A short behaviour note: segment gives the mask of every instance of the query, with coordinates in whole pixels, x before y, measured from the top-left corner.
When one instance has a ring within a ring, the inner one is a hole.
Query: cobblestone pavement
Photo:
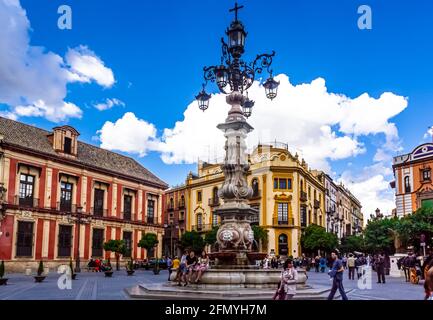
[[[20,274],[12,274],[6,275],[9,279],[7,286],[0,286],[0,300],[35,300],[39,299],[50,300],[119,300],[128,299],[128,297],[124,292],[124,288],[131,287],[141,283],[161,283],[166,281],[168,277],[167,271],[163,271],[158,275],[154,275],[152,271],[137,270],[133,276],[127,276],[125,270],[114,272],[113,278],[106,278],[104,273],[94,273],[82,272],[77,275],[77,280],[72,281],[72,288],[63,290],[59,289],[57,283],[60,275],[52,272],[48,275],[44,282],[40,283],[35,283],[33,277]],[[395,278],[387,277],[387,284],[377,284],[375,274],[373,274],[372,283],[372,288],[363,290],[358,287],[357,280],[351,281],[345,271],[343,284],[347,291],[351,291],[348,295],[349,299],[354,300],[423,300],[423,288],[422,284],[416,285],[404,282],[404,278]],[[331,286],[331,282],[327,274],[311,272],[308,272],[308,279],[307,283],[312,286]]]

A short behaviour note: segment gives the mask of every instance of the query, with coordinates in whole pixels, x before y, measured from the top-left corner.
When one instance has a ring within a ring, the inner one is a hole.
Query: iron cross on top
[[[245,7],[243,6],[238,6],[238,4],[236,1],[235,6],[235,7],[229,10],[229,12],[233,12],[234,10],[235,14],[235,21],[239,20],[238,19],[238,10],[242,9],[243,8]]]

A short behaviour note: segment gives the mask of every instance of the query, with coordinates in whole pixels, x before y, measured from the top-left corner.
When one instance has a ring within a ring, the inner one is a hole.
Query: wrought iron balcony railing
[[[96,208],[92,207],[90,208],[90,212],[93,216],[100,217],[106,217],[108,212],[107,209],[100,208]]]
[[[314,208],[316,209],[320,208],[320,201],[318,200],[314,200]]]
[[[276,226],[294,226],[294,218],[290,217],[288,218],[274,217],[273,220],[273,225]]]
[[[34,208],[38,208],[39,206],[39,199],[32,197],[25,197],[15,196],[13,202],[14,205],[17,205],[23,207]]]
[[[195,231],[200,232],[204,232],[212,230],[212,224],[201,224],[197,225],[192,225],[192,230]]]
[[[219,198],[209,198],[208,201],[208,205],[211,206],[218,206],[220,205],[220,201]]]

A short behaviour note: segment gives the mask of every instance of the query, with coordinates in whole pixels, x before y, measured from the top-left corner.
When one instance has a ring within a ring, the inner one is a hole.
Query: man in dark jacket
[[[377,257],[377,258],[375,261],[375,269],[377,273],[378,278],[378,282],[376,283],[384,283],[385,285],[385,259],[383,255],[381,254],[380,253]]]

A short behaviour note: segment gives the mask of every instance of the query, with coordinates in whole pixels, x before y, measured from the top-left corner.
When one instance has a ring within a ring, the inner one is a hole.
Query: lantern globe
[[[268,98],[272,100],[277,96],[278,87],[280,83],[278,82],[271,76],[271,77],[267,79],[263,86],[265,89],[267,99]]]
[[[204,87],[201,92],[195,97],[198,103],[198,105],[200,110],[205,111],[209,106],[209,101],[211,97],[211,95],[205,92]]]

